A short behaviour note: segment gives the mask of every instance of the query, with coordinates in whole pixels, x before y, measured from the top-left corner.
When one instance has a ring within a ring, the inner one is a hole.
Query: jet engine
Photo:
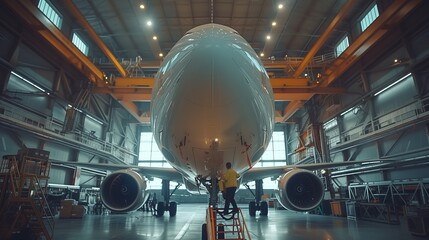
[[[324,194],[324,187],[319,177],[310,171],[301,169],[293,169],[282,176],[278,184],[278,191],[276,195],[279,202],[286,208],[290,210],[303,212],[312,210],[319,205],[323,198]]]
[[[139,208],[146,202],[147,196],[145,196],[146,182],[143,176],[132,170],[126,169],[128,170],[120,170],[112,173],[107,176],[103,181],[100,188],[101,195],[101,199],[105,206],[109,209],[115,212],[125,212],[137,210]]]

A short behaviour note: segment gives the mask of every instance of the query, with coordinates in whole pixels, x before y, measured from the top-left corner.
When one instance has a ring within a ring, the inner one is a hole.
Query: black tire
[[[165,209],[164,202],[158,202],[157,204],[156,215],[159,216],[163,216],[164,214]]]
[[[177,202],[170,202],[169,211],[170,217],[172,217],[176,215],[177,211]]]
[[[208,239],[207,232],[207,224],[205,223],[203,224],[202,225],[202,230],[201,228],[202,232],[202,240],[206,240]]]
[[[268,203],[266,201],[262,201],[260,204],[260,215],[263,216],[267,216],[268,214]]]
[[[249,215],[251,216],[255,216],[256,214],[256,205],[255,201],[251,201],[249,204]]]
[[[218,234],[217,238],[220,239],[224,239],[225,237],[225,232],[224,234],[225,228],[223,224],[219,224],[218,227]]]

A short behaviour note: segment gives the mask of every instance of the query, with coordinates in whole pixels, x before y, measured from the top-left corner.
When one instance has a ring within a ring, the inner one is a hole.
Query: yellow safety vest
[[[228,169],[224,175],[223,180],[224,178],[224,187],[226,188],[233,187],[237,187],[237,178],[241,177],[240,176],[236,171],[232,169]]]

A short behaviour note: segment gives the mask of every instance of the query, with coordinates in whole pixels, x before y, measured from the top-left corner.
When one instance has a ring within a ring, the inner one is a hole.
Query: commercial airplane
[[[145,176],[163,178],[162,191],[165,200],[158,203],[157,214],[162,215],[168,210],[173,217],[176,213],[177,204],[169,201],[170,194],[169,181],[184,183],[189,192],[200,192],[203,188],[210,196],[210,205],[216,206],[218,193],[217,180],[224,168],[226,162],[232,162],[232,168],[242,175],[241,182],[260,181],[266,177],[279,177],[277,198],[284,207],[296,211],[308,211],[318,206],[324,196],[324,187],[320,179],[312,170],[356,164],[356,162],[331,163],[261,168],[251,168],[259,161],[271,139],[274,125],[274,100],[269,78],[259,58],[253,49],[234,29],[216,24],[207,24],[190,29],[176,44],[165,58],[156,76],[151,105],[151,121],[154,137],[161,151],[173,168],[163,168],[143,167],[106,164],[80,163],[80,165],[116,170],[105,178],[101,186],[101,199],[106,207],[117,212],[131,211],[140,208],[147,198]],[[254,216],[257,210],[263,215],[268,214],[268,206],[256,195],[256,200],[249,203],[250,215]],[[256,193],[262,193],[262,184],[256,184]]]

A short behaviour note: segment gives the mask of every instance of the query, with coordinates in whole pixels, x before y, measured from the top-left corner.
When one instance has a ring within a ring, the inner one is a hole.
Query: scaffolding
[[[27,238],[45,239],[49,240],[53,238],[54,224],[54,219],[47,202],[46,197],[50,169],[49,152],[37,149],[26,149],[19,151],[17,155],[7,155],[3,156],[0,165],[0,235],[6,239],[10,239],[20,235],[20,237]]]
[[[371,182],[359,184],[352,184],[348,187],[350,199],[357,202],[352,206],[356,208],[355,213],[360,219],[381,222],[389,224],[399,224],[399,215],[404,214],[404,210],[406,206],[415,205],[426,206],[429,202],[429,179],[421,179],[417,180],[388,181],[378,182]]]
[[[369,203],[386,203],[394,205],[404,205],[415,204],[424,205],[429,204],[429,179],[425,178],[426,179],[412,180],[394,181],[372,182],[357,184],[352,184],[348,187],[350,199],[358,201],[365,201]]]
[[[244,219],[241,209],[238,209],[238,211],[233,213],[230,215],[226,215],[217,209],[211,206],[207,209],[206,220],[207,224],[203,224],[203,239],[216,240],[243,240],[245,239],[250,240],[251,238]]]

